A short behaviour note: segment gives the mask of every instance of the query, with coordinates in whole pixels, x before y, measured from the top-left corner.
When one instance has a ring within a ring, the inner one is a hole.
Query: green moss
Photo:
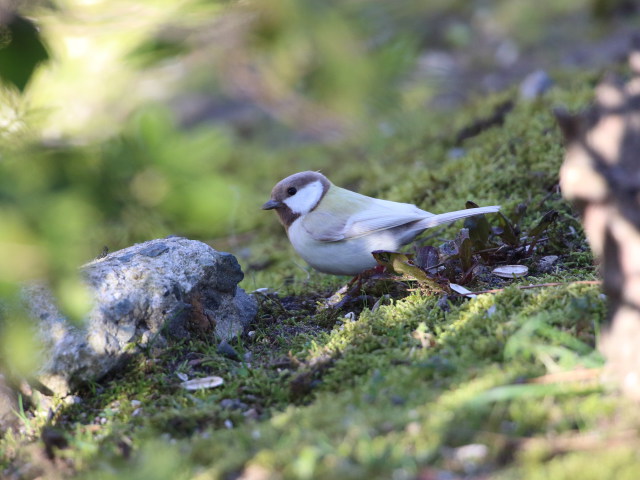
[[[470,108],[445,116],[428,111],[393,119],[398,134],[392,138],[377,137],[359,147],[298,147],[287,154],[291,161],[260,170],[260,187],[268,194],[265,182],[304,168],[314,168],[319,159],[330,165],[333,182],[388,199],[413,202],[433,212],[464,208],[466,199],[482,204],[501,204],[509,217],[519,203],[528,205],[521,228],[531,228],[548,209],[560,211],[561,219],[548,232],[548,240],[535,255],[559,254],[557,270],[544,274],[535,271],[536,258],[527,260],[533,276],[516,282],[504,281],[505,290],[468,300],[451,297],[443,310],[439,297],[416,292],[373,310],[356,308],[355,321],[318,306],[346,280],[310,271],[292,250],[275,218],[267,213],[258,222],[261,230],[236,250],[247,274],[241,286],[250,291],[268,286],[279,294],[262,296],[252,338],[240,338],[234,345],[244,361],[234,361],[217,354],[215,342],[202,340],[174,346],[156,357],[142,358],[120,374],[83,393],[84,403],[61,408],[53,422],[70,438],[70,448],[59,452],[86,478],[230,478],[245,471],[271,478],[414,478],[428,467],[465,473],[464,467],[450,460],[451,449],[470,443],[485,443],[491,448],[481,467],[505,478],[603,478],[616,471],[621,479],[639,476],[636,454],[629,450],[551,455],[553,438],[593,432],[622,418],[631,422],[633,409],[594,382],[531,383],[542,375],[603,364],[595,346],[606,308],[597,286],[569,282],[596,279],[596,271],[577,218],[555,188],[562,155],[561,142],[550,109],[561,103],[573,109],[584,106],[590,97],[592,75],[561,77],[548,95],[535,102],[518,101],[503,122],[463,142],[464,157],[449,158],[456,133],[516,94],[512,92],[474,101]],[[193,393],[181,389],[176,372],[195,378],[217,374],[226,380],[222,387]],[[252,153],[266,162],[274,153],[253,151],[249,145],[237,155]],[[539,447],[518,447],[524,438],[537,440]],[[566,283],[523,290],[518,285]],[[8,454],[3,463],[8,467],[20,461]],[[447,229],[434,243],[451,237]],[[5,436],[0,446],[6,449],[11,443]]]
[[[616,448],[607,448],[605,440],[600,448],[594,449],[593,451],[569,453],[565,455],[560,455],[541,465],[540,458],[533,454],[531,459],[527,461],[525,467],[494,477],[499,479],[520,478],[526,478],[534,480],[551,478],[561,480],[576,478],[593,479],[612,478],[629,480],[637,478],[640,461],[636,447],[628,446],[620,446]]]

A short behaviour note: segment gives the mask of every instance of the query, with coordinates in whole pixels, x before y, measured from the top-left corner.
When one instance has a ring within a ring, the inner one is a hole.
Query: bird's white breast
[[[376,250],[396,250],[399,246],[397,239],[391,231],[381,231],[373,234],[351,239],[336,241],[315,241],[304,228],[302,222],[302,218],[297,218],[288,229],[288,234],[291,244],[299,255],[316,270],[326,273],[340,275],[355,275],[365,270],[375,267],[377,263],[370,253]]]

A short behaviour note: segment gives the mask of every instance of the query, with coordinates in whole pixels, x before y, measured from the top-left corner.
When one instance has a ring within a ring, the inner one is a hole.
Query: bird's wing
[[[345,226],[344,232],[346,238],[351,238],[363,236],[378,231],[390,229],[428,218],[433,215],[411,204],[394,202],[383,200],[375,199],[375,202],[368,209],[360,211],[352,216]]]
[[[330,192],[323,198],[321,207],[314,210],[306,215],[302,221],[302,225],[312,238],[318,241],[329,242],[359,237],[378,231],[388,229],[427,218],[431,215],[413,205],[376,199],[332,186],[336,191]]]

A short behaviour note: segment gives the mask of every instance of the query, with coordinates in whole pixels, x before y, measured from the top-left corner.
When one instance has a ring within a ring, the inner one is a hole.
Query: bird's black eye
[[[294,187],[289,187],[287,190],[287,194],[290,196],[292,196],[296,194],[297,193],[297,189]]]

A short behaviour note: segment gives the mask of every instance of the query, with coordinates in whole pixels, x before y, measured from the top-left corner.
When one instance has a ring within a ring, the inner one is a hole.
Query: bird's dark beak
[[[271,199],[270,200],[263,204],[261,208],[264,210],[276,209],[282,205],[282,203],[278,201]]]

